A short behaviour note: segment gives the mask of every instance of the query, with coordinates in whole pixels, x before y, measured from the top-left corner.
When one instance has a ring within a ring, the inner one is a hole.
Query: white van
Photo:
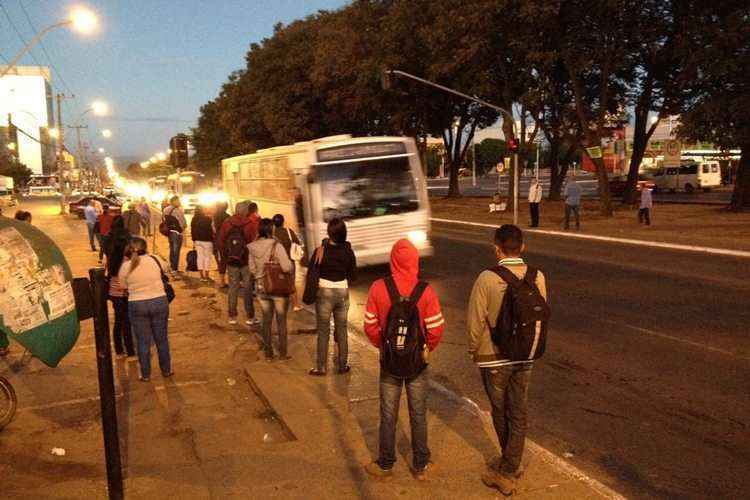
[[[658,169],[653,175],[653,179],[657,190],[684,191],[687,193],[692,193],[700,189],[706,192],[721,185],[721,170],[718,162],[714,161],[710,161],[696,162],[692,161],[683,163],[680,167],[663,167]]]

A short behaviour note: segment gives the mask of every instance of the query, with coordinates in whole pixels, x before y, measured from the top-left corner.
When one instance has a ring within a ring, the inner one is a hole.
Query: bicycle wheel
[[[0,430],[1,430],[12,421],[17,407],[17,401],[15,392],[11,384],[7,379],[0,377]]]

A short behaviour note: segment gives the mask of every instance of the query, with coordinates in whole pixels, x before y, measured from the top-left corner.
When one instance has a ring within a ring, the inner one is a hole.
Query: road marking
[[[676,250],[687,251],[744,258],[750,258],[750,252],[746,251],[734,250],[711,247],[696,246],[632,239],[611,237],[596,235],[537,229],[526,229],[523,231],[534,233],[571,238],[584,239],[649,247],[662,248]],[[444,223],[466,225],[487,228],[496,229],[499,225],[438,218],[430,218],[431,221]]]

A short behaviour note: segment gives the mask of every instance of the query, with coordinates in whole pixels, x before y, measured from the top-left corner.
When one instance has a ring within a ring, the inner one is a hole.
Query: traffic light
[[[518,153],[519,149],[519,143],[518,139],[514,138],[510,138],[508,141],[508,151],[515,154]]]
[[[185,168],[188,164],[188,136],[184,134],[178,134],[170,139],[170,164],[176,168]]]

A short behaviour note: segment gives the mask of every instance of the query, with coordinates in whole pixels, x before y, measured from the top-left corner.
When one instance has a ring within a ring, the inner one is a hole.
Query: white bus
[[[182,171],[182,172],[169,175],[166,180],[166,190],[169,195],[175,195],[179,196],[184,210],[187,212],[193,211],[199,203],[200,194],[204,191],[207,186],[204,173],[195,171]]]
[[[690,159],[686,160],[682,160],[680,167],[662,167],[656,170],[653,174],[653,180],[657,190],[667,190],[673,192],[683,190],[688,193],[692,193],[698,190],[708,191],[721,185],[721,170],[718,161],[703,161],[699,162]]]
[[[416,146],[412,139],[400,137],[373,137],[353,138],[347,134],[262,150],[255,153],[222,160],[223,189],[228,194],[232,208],[238,201],[249,200],[258,203],[261,216],[269,218],[280,212],[292,227],[303,237],[308,254],[326,237],[327,221],[338,216],[347,222],[348,236],[361,266],[385,263],[389,261],[391,247],[399,238],[409,238],[423,255],[432,255],[433,251],[429,238],[430,224],[430,211],[425,179]]]

